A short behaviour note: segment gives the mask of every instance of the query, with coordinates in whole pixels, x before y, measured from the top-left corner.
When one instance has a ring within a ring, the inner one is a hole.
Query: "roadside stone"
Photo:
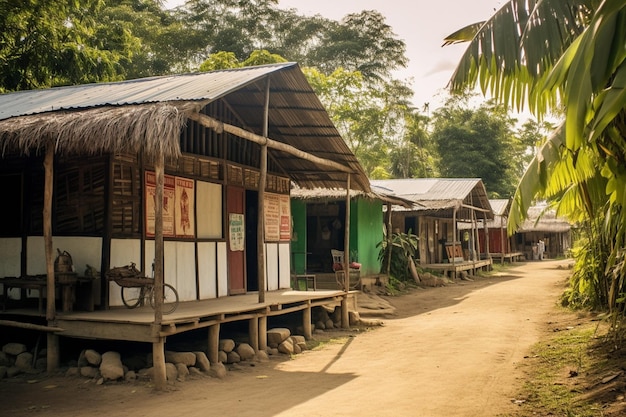
[[[204,377],[206,376],[199,368],[195,367],[191,367],[189,368],[190,376],[195,377]]]
[[[241,360],[243,361],[252,360],[255,356],[255,351],[249,344],[245,343],[241,343],[237,348],[236,351],[239,355]]]
[[[318,330],[322,330],[326,329],[325,321],[320,321],[322,320],[315,322],[314,326],[316,331]]]
[[[12,362],[10,358],[4,351],[0,351],[0,366],[11,366],[12,364]]]
[[[102,360],[99,369],[102,376],[105,380],[113,380],[122,379],[124,376],[124,371],[119,352],[109,351],[102,354]]]
[[[237,352],[233,351],[230,351],[232,352],[227,353],[227,360],[225,361],[226,363],[231,364],[237,363],[241,361],[241,358]]]
[[[4,379],[7,375],[7,367],[8,366],[0,365],[0,379]]]
[[[66,370],[65,375],[67,377],[76,377],[80,375],[80,371],[78,367],[70,367]]]
[[[209,376],[217,378],[222,379],[227,375],[227,371],[226,368],[223,363],[218,363],[216,364],[211,364],[211,369],[210,367]]]
[[[148,367],[150,368],[144,368],[139,370],[137,373],[138,378],[142,380],[149,380],[153,379],[154,371],[153,367]]]
[[[255,358],[256,361],[264,363],[269,361],[269,357],[267,352],[261,350],[256,353]]]
[[[219,351],[218,354],[218,363],[226,363],[227,359],[227,353],[223,351]]]
[[[135,371],[131,370],[129,370],[129,371],[125,373],[124,378],[125,381],[130,382],[135,381],[139,378],[138,377]]]
[[[98,374],[98,369],[90,366],[82,366],[84,367],[80,367],[80,375],[84,377],[91,378],[95,378]]]
[[[35,365],[35,369],[39,370],[43,370],[42,371],[47,369],[47,359],[45,358],[38,358],[36,361]]]
[[[284,341],[278,346],[278,351],[281,353],[288,354],[290,355],[294,353],[294,347],[292,339],[288,339]]]
[[[185,364],[181,363],[176,363],[178,364],[175,364],[177,372],[177,380],[181,382],[184,382],[186,378],[189,374],[189,370]]]
[[[16,376],[22,373],[22,369],[21,371],[18,367],[12,366],[7,368],[6,376],[9,378],[15,377]]]
[[[27,351],[27,349],[26,345],[19,343],[7,343],[2,347],[2,351],[8,355],[17,356],[22,353]]]
[[[175,364],[181,363],[187,366],[194,366],[196,362],[196,355],[192,352],[181,352],[165,351],[165,358],[166,362],[169,362]]]
[[[328,319],[325,324],[325,329],[333,329],[335,327],[334,323],[332,319]]]
[[[89,366],[89,362],[87,360],[85,356],[86,350],[82,350],[79,355],[77,362],[77,367],[82,368],[80,367]]]
[[[273,356],[277,356],[279,353],[278,348],[273,348],[269,347],[267,350],[268,355]]]
[[[220,341],[219,339],[219,344],[218,349],[225,352],[226,353],[233,351],[236,345],[235,341],[231,339],[221,339]]]
[[[295,346],[296,345],[301,349],[299,350],[303,351],[307,349],[306,340],[304,336],[300,335],[295,335],[291,337],[291,338]]]
[[[193,353],[196,355],[196,366],[202,371],[207,372],[210,368],[210,362],[207,357],[205,353],[201,351],[197,351]]]
[[[18,355],[17,356],[15,362],[15,366],[22,370],[27,370],[32,369],[33,358],[33,354],[29,352],[23,352]]]
[[[174,363],[167,363],[165,364],[166,376],[167,381],[169,381],[173,382],[177,380],[178,376],[178,371],[176,365],[172,364]]]
[[[84,351],[84,357],[88,364],[98,367],[101,364],[102,360],[102,355],[96,351],[92,349],[88,349]]]
[[[267,342],[270,347],[276,348],[292,334],[288,328],[274,328],[267,331]]]

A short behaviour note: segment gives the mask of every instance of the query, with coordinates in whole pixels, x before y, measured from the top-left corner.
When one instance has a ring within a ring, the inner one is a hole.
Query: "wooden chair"
[[[340,251],[335,249],[331,249],[331,254],[333,261],[332,267],[335,274],[337,284],[340,289],[344,289],[345,272],[344,271],[344,251]],[[351,290],[360,289],[360,269],[350,267],[348,275],[349,277],[349,289]]]

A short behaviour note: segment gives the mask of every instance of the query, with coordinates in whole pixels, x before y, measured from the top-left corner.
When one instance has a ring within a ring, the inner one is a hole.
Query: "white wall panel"
[[[228,275],[227,252],[227,246],[226,242],[217,242],[217,258],[218,290],[218,297],[228,296]]]
[[[279,287],[279,281],[278,248],[278,244],[274,243],[268,243],[265,245],[266,255],[266,274],[267,290],[277,290]]]
[[[199,295],[200,299],[211,299],[217,297],[217,242],[198,242],[198,258],[199,280]]]

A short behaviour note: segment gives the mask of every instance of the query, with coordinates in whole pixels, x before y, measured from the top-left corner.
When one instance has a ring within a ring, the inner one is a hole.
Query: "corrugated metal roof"
[[[228,122],[257,135],[263,135],[266,88],[269,79],[270,95],[267,137],[315,156],[335,162],[352,170],[351,188],[370,192],[370,183],[361,165],[343,140],[320,101],[296,63],[283,63],[219,71],[147,78],[119,82],[91,84],[11,93],[0,95],[0,147],[11,141],[14,146],[22,128],[34,121],[49,130],[44,133],[54,136],[60,135],[60,129],[67,126],[63,119],[70,112],[76,125],[77,113],[85,112],[84,124],[88,124],[93,110],[145,106],[169,106],[183,114],[197,112],[215,100],[223,100],[238,120]],[[347,174],[276,149],[268,149],[269,157],[294,183],[306,188],[346,188]],[[153,132],[142,148],[145,153],[162,146],[159,142],[167,142],[172,152],[165,157],[177,157],[178,137],[174,128],[174,136],[165,138]],[[123,137],[101,138],[93,135],[89,144],[91,152],[117,152]],[[62,140],[57,146],[60,153],[64,146],[76,153],[82,144],[76,141]],[[29,147],[38,148],[46,145],[42,137],[27,140]],[[102,112],[101,119],[109,116]],[[123,123],[134,123],[131,119]],[[187,106],[194,103],[198,106]]]
[[[296,65],[292,63],[279,64],[220,71],[153,77],[116,82],[88,84],[54,88],[22,91],[0,95],[0,120],[20,116],[63,110],[90,108],[111,105],[115,106],[150,103],[214,100],[276,71]]]
[[[416,204],[414,211],[427,212],[440,212],[445,210],[460,209],[463,204],[486,210],[488,218],[493,218],[493,213],[483,184],[480,179],[421,178],[406,179],[374,180],[370,181],[373,186],[381,187],[394,195],[411,200]]]
[[[489,201],[493,211],[495,215],[500,216],[508,216],[508,212],[510,207],[511,200],[509,199],[490,199]]]

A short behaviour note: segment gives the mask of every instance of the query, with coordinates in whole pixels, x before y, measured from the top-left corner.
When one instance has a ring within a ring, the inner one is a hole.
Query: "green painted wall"
[[[361,265],[361,275],[364,276],[380,274],[381,265],[378,259],[379,249],[377,245],[383,238],[383,217],[382,202],[366,199],[356,199],[351,201],[350,214],[351,233],[350,238],[350,252],[357,254],[357,260]],[[305,274],[307,243],[307,207],[305,201],[298,199],[291,199],[291,210],[293,223],[294,237],[291,243],[291,253],[292,271],[298,274]]]
[[[355,250],[358,252],[358,262],[361,263],[361,276],[375,275],[380,273],[381,264],[378,259],[379,248],[376,246],[383,238],[383,217],[382,202],[368,199],[359,199],[351,201],[351,226],[350,243],[351,253]]]
[[[306,204],[303,200],[291,199],[291,209],[293,228],[291,246],[291,270],[297,274],[305,274],[306,256],[306,244],[307,240],[306,229],[307,222],[306,215]]]

